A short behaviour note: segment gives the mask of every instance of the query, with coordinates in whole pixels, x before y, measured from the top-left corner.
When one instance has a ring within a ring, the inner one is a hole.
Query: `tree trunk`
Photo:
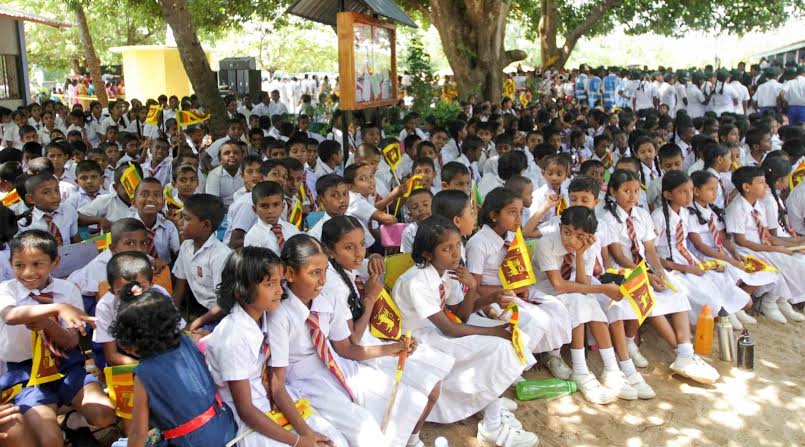
[[[73,0],[68,3],[75,15],[79,37],[84,48],[85,57],[88,71],[89,71],[94,88],[96,97],[103,107],[107,107],[109,101],[106,93],[104,81],[102,80],[101,73],[100,61],[97,56],[89,29],[87,20],[82,3],[78,0]]]
[[[525,59],[527,54],[520,50],[505,51],[504,46],[504,37],[510,1],[504,0],[432,0],[430,4],[429,17],[431,22],[439,32],[442,44],[461,96],[466,97],[473,94],[495,101],[501,99],[503,82],[503,68],[513,62]]]
[[[559,18],[556,0],[541,0],[541,6],[539,28],[542,67],[559,69],[564,67],[568,60],[579,39],[593,28],[610,9],[620,4],[623,0],[608,0],[600,1],[589,13],[585,20],[574,29],[569,31],[565,37],[565,42],[560,48],[557,44],[557,38],[559,26]]]
[[[222,137],[226,134],[227,124],[227,115],[223,101],[219,95],[217,79],[210,67],[205,53],[198,38],[188,9],[186,0],[160,0],[162,14],[172,30],[180,55],[185,70],[193,88],[206,112],[210,114],[209,129],[214,138]]]

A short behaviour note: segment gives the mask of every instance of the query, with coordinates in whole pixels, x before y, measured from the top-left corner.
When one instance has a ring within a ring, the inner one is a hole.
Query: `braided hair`
[[[691,180],[689,176],[684,171],[670,171],[662,178],[662,193],[671,192],[681,185]],[[670,206],[663,193],[661,196],[662,209],[665,220],[666,226],[665,232],[668,245],[669,253],[667,260],[672,261],[673,257],[673,250],[674,244],[672,244],[670,222]]]
[[[778,157],[768,158],[761,164],[766,182],[769,187],[771,194],[777,205],[778,211],[777,219],[780,226],[785,229],[787,226],[787,211],[784,204],[776,191],[775,184],[779,179],[784,178],[790,174],[792,168],[792,164],[784,158]]]
[[[632,171],[624,169],[616,169],[610,176],[610,178],[604,200],[604,208],[614,216],[618,223],[622,223],[617,211],[617,204],[615,200],[612,196],[612,191],[620,188],[623,183],[631,181],[638,181],[636,174]]]
[[[346,270],[337,262],[333,255],[336,245],[345,234],[351,231],[358,229],[363,230],[363,226],[354,216],[336,216],[324,223],[322,230],[322,243],[327,250],[330,259],[330,263],[340,278],[349,289],[349,295],[347,301],[354,321],[362,316],[366,309],[358,292],[352,281],[347,274]]]

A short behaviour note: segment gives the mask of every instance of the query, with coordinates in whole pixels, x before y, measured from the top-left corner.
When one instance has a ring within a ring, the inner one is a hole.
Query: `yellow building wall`
[[[180,98],[192,94],[192,87],[182,64],[178,49],[174,47],[156,46],[128,46],[111,49],[122,54],[123,74],[125,81],[125,94],[126,100],[137,99],[144,101],[150,98],[155,99],[162,94],[169,96],[174,95]],[[209,60],[209,53],[206,54]]]

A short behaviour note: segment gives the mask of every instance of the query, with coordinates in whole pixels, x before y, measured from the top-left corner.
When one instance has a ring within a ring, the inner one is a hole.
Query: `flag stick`
[[[390,420],[391,413],[399,388],[402,376],[404,365],[408,355],[408,350],[411,344],[411,332],[409,329],[406,333],[404,340],[405,349],[400,353],[395,374],[395,381],[384,416],[381,430],[385,433],[387,427]]]

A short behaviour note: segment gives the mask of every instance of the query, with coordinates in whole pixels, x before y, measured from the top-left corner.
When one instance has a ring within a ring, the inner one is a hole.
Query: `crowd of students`
[[[230,117],[227,135],[213,141],[202,124],[178,129],[168,104],[158,125],[144,124],[148,104],[175,102],[164,97],[144,104],[119,102],[69,110],[59,103],[31,104],[5,115],[0,171],[0,374],[0,446],[56,446],[116,422],[115,408],[91,367],[135,365],[131,414],[121,422],[129,445],[223,446],[237,437],[241,446],[423,446],[419,433],[425,422],[448,424],[481,414],[476,437],[490,446],[536,446],[539,437],[517,419],[517,404],[501,395],[538,364],[554,376],[575,381],[584,399],[597,404],[656,397],[639,370],[649,364],[640,351],[638,318],[615,282],[599,281],[608,269],[634,269],[645,260],[656,303],[647,320],[675,354],[671,371],[707,385],[720,379],[717,371],[694,353],[691,331],[703,306],[725,311],[735,329],[755,324],[757,312],[775,323],[804,322],[805,230],[805,130],[776,107],[794,107],[805,82],[802,69],[773,108],[709,111],[697,116],[659,101],[630,103],[585,102],[590,91],[544,95],[526,106],[512,108],[512,100],[472,102],[445,129],[410,112],[399,135],[385,136],[382,126],[361,119],[346,124],[337,111],[328,135],[312,134],[306,114],[289,123],[276,115],[244,115],[238,97],[227,98]],[[369,329],[371,314],[384,289],[385,255],[400,250],[414,261],[388,291],[414,341],[385,340]],[[505,291],[498,273],[517,230],[535,243],[532,261],[537,284]],[[65,246],[108,233],[108,247],[85,264],[54,277]],[[388,421],[384,423],[399,355],[410,354]],[[508,308],[517,303],[523,352],[514,350]],[[596,375],[586,364],[587,345],[595,345],[604,368]],[[396,242],[381,236],[380,228],[407,223]],[[750,255],[774,268],[758,272],[745,266]],[[382,155],[394,143],[402,147],[399,163]],[[57,409],[65,404],[78,412],[57,423]],[[126,187],[132,168],[141,180],[133,191]],[[285,416],[283,424],[266,415],[273,409]],[[716,268],[703,268],[704,260],[720,260]],[[569,344],[569,366],[560,351]]]

